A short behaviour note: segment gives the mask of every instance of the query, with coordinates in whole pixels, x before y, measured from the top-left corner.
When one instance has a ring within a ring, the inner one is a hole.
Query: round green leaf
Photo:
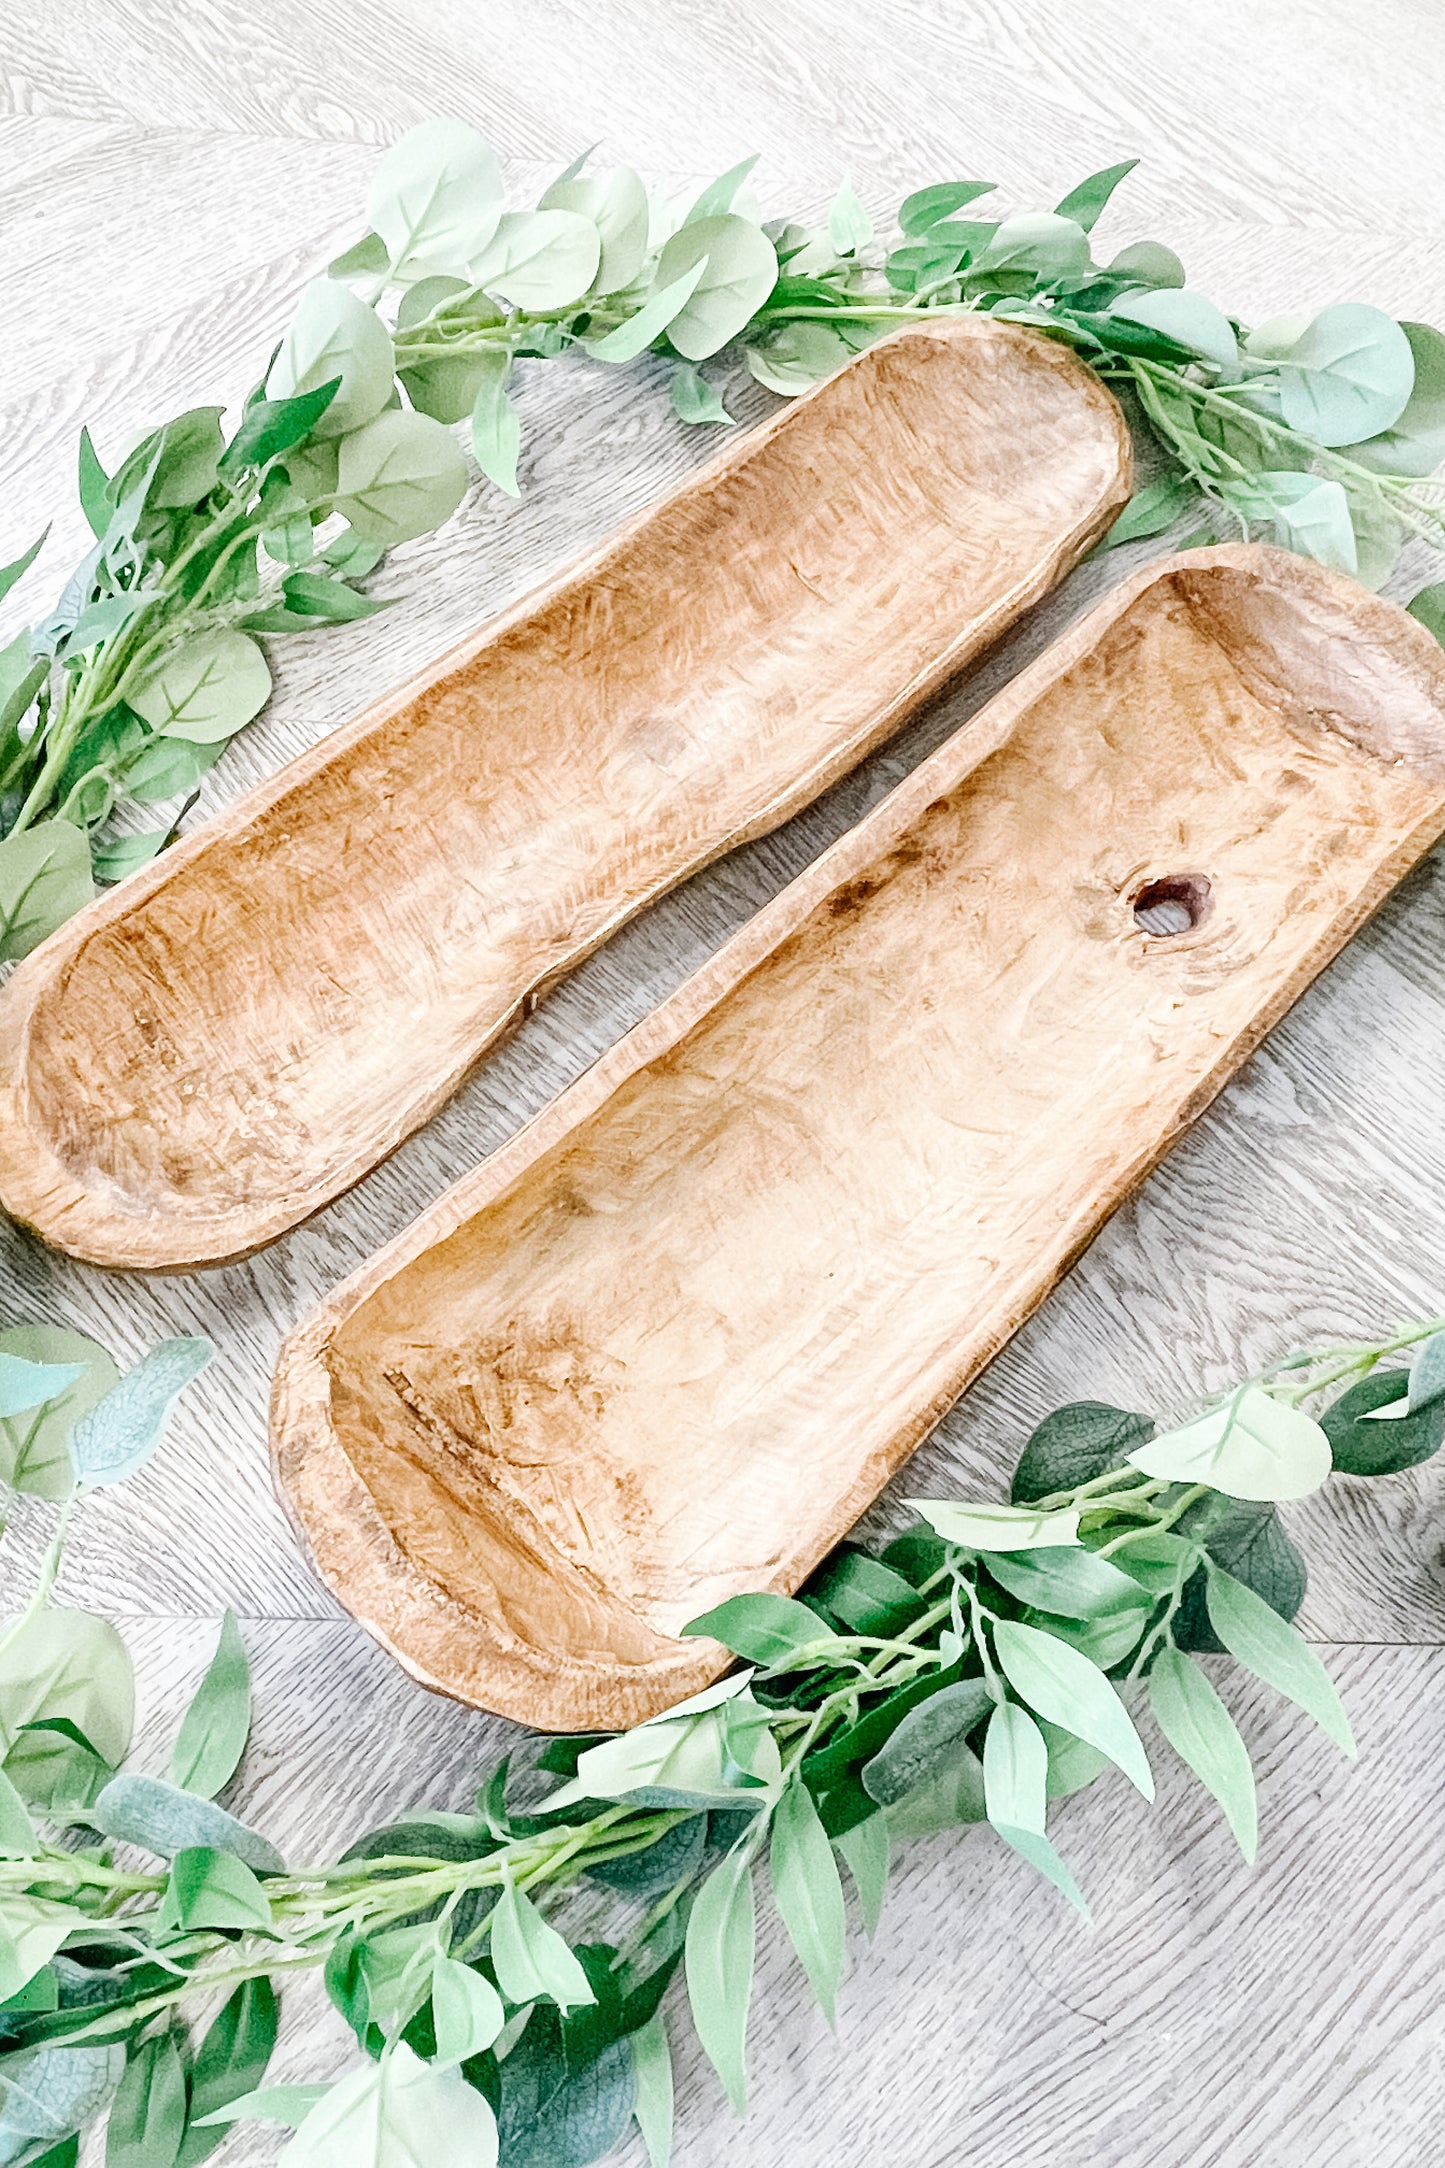
[[[342,435],[361,426],[384,407],[392,389],[394,358],[390,334],[375,311],[339,282],[318,278],[305,289],[291,325],[267,377],[265,391],[268,400],[284,400],[314,390],[339,376],[339,388],[316,422],[314,434],[324,438]]]
[[[1110,262],[1107,268],[1115,276],[1131,278],[1146,286],[1158,288],[1183,288],[1186,276],[1184,266],[1173,250],[1158,242],[1145,240],[1130,245],[1119,252]]]
[[[229,738],[259,712],[270,695],[272,681],[264,654],[254,640],[237,630],[217,629],[188,637],[162,655],[130,697],[130,704],[160,735],[205,745]]]
[[[468,477],[464,456],[444,426],[425,415],[391,410],[343,440],[340,453],[338,510],[360,536],[387,547],[419,536],[441,525],[456,509],[465,493]]]
[[[1278,360],[1289,354],[1308,329],[1311,319],[1302,312],[1287,312],[1268,319],[1248,333],[1244,341],[1244,351],[1252,357],[1263,360]]]
[[[1025,213],[1003,220],[975,266],[979,272],[1002,271],[1026,273],[1045,281],[1089,270],[1091,255],[1087,234],[1075,220],[1052,213]]]
[[[369,223],[386,245],[395,279],[408,283],[428,271],[458,274],[489,244],[501,215],[503,188],[498,161],[478,131],[457,120],[434,119],[412,129],[387,151],[377,167],[368,195]]]
[[[657,266],[656,283],[659,290],[673,284],[705,260],[706,267],[686,303],[667,325],[670,342],[688,360],[701,360],[720,350],[744,328],[772,292],[778,269],[774,246],[760,228],[736,214],[728,213],[687,224],[666,243]]]
[[[1202,1482],[1229,1496],[1249,1500],[1273,1500],[1303,1497],[1319,1487],[1331,1471],[1330,1443],[1320,1425],[1302,1411],[1273,1398],[1257,1386],[1246,1386],[1193,1422],[1130,1451],[1129,1461],[1149,1476],[1189,1484]]]
[[[503,215],[492,240],[470,267],[474,283],[490,292],[500,292],[516,307],[533,311],[561,308],[579,299],[591,288],[599,266],[600,246],[598,231],[589,218],[561,209]]]
[[[771,390],[789,398],[803,392],[852,358],[852,351],[838,333],[822,322],[805,319],[784,325],[763,343],[746,347],[745,356],[751,375]]]
[[[1392,427],[1366,441],[1347,445],[1346,452],[1352,460],[1377,472],[1414,478],[1431,477],[1445,459],[1445,336],[1430,326],[1405,320],[1400,327],[1409,343],[1414,363],[1414,383],[1408,402]]]
[[[577,213],[594,225],[600,239],[600,258],[593,283],[600,294],[615,293],[631,285],[641,271],[648,251],[649,207],[645,187],[636,172],[626,166],[606,175],[573,178],[552,183],[541,199],[541,209]]]
[[[1280,366],[1280,397],[1287,426],[1329,447],[1344,446],[1391,428],[1402,416],[1413,388],[1415,364],[1411,344],[1399,323],[1371,304],[1343,303],[1321,310]]]
[[[11,835],[0,843],[0,962],[25,956],[94,897],[89,848],[83,830],[67,821],[55,819]]]
[[[1238,344],[1232,327],[1222,311],[1200,294],[1182,289],[1160,288],[1141,293],[1129,293],[1114,303],[1109,314],[1156,330],[1179,345],[1210,361],[1226,373],[1233,373],[1239,366]]]
[[[83,1334],[43,1324],[12,1327],[0,1333],[0,1352],[31,1362],[79,1365],[82,1373],[62,1393],[42,1406],[0,1421],[0,1479],[28,1494],[54,1500],[66,1496],[73,1480],[68,1441],[77,1418],[91,1407],[118,1381],[119,1370],[106,1349]]]
[[[43,1807],[50,1802],[76,1749],[58,1732],[22,1732],[22,1726],[44,1719],[69,1721],[81,1731],[110,1766],[117,1766],[129,1748],[134,1716],[133,1671],[124,1642],[110,1622],[80,1611],[49,1607],[22,1628],[6,1649],[0,1671],[0,1752],[5,1772],[26,1801]]]

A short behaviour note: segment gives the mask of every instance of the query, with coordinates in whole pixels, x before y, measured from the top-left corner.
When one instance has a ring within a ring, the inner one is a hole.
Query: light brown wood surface
[[[483,1051],[606,936],[679,880],[815,799],[1049,590],[1107,528],[1130,494],[1130,451],[1121,411],[1096,376],[1057,345],[1008,324],[946,320],[892,334],[772,419],[590,555],[74,919],[22,965],[0,998],[0,1203],[73,1256],[112,1266],[168,1270],[241,1256],[294,1225],[368,1172],[449,1098]]]
[[[168,411],[244,395],[306,277],[355,234],[378,147],[433,110],[462,114],[494,139],[519,202],[583,147],[696,187],[756,148],[763,210],[824,209],[844,169],[878,216],[924,180],[992,177],[1009,209],[1049,206],[1086,172],[1135,153],[1144,161],[1100,223],[1103,250],[1154,234],[1179,248],[1199,289],[1251,320],[1351,297],[1445,324],[1445,249],[1439,194],[1445,15],[1431,0],[1226,0],[1183,10],[1148,0],[707,0],[357,0],[302,9],[273,0],[70,0],[48,11],[0,0],[0,254],[7,308],[0,354],[0,563],[57,522],[40,564],[0,610],[0,637],[49,606],[89,535],[73,494],[75,436],[88,420],[104,456]],[[1339,1682],[1363,1749],[1354,1765],[1226,1663],[1215,1674],[1262,1768],[1262,1857],[1245,1871],[1210,1804],[1161,1749],[1158,1814],[1111,1778],[1061,1811],[1058,1836],[1094,1905],[1092,1930],[985,1835],[931,1841],[904,1853],[877,1942],[854,1939],[836,2039],[814,2010],[764,1906],[749,2120],[739,2127],[679,2025],[679,2168],[1440,2168],[1445,2113],[1445,2006],[1440,1991],[1445,1472],[1433,1466],[1383,1483],[1340,1482],[1286,1515],[1312,1563],[1304,1623]],[[0,1236],[5,1318],[60,1317],[132,1359],[164,1332],[209,1330],[221,1348],[151,1470],[80,1517],[61,1596],[112,1611],[139,1653],[143,1710],[137,1765],[164,1774],[179,1707],[206,1665],[221,1604],[235,1604],[256,1663],[257,1732],[234,1802],[300,1861],[424,1799],[461,1807],[482,1768],[523,1734],[420,1691],[319,1586],[272,1495],[265,1440],[268,1382],[284,1334],[377,1248],[578,1075],[1161,539],[1088,562],[949,696],[808,811],[647,910],[551,996],[437,1118],[349,1196],[247,1263],[199,1276],[142,1280],[72,1264],[13,1228]],[[1435,1312],[1445,1294],[1445,1155],[1441,1151],[1445,873],[1438,850],[1345,950],[923,1446],[897,1490],[996,1495],[1033,1420],[1079,1394],[1174,1415],[1287,1348]],[[666,370],[526,369],[521,503],[478,484],[444,533],[403,550],[375,584],[398,605],[369,624],[278,645],[278,698],[207,779],[201,813],[220,809],[645,507],[717,447],[668,412]],[[278,2077],[330,2075],[348,2059],[348,2036],[317,1998],[291,1993]],[[45,1515],[22,1513],[0,1563],[8,1602],[43,1548]],[[250,2130],[217,2158],[248,2168],[276,2159],[278,2134]],[[776,411],[772,396],[734,376],[724,389],[744,423]],[[1441,575],[1416,555],[1391,592]]]
[[[717,1645],[676,1639],[689,1620],[749,1588],[791,1592],[839,1540],[1112,1211],[1445,825],[1445,655],[1413,619],[1322,568],[1272,550],[1234,545],[1167,560],[1097,606],[505,1149],[481,1164],[306,1321],[282,1351],[273,1406],[273,1450],[281,1481],[324,1578],[420,1681],[545,1731],[621,1729],[698,1690],[731,1661]]]

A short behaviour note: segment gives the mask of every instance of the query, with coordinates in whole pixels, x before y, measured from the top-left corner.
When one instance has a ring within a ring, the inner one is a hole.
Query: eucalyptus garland
[[[1256,1794],[1249,1752],[1200,1654],[1226,1652],[1354,1753],[1349,1722],[1323,1664],[1290,1623],[1304,1595],[1305,1567],[1276,1510],[1338,1472],[1381,1477],[1428,1460],[1445,1437],[1445,1319],[1376,1342],[1299,1352],[1161,1434],[1149,1416],[1089,1401],[1057,1409],[1027,1439],[1004,1505],[916,1501],[917,1521],[878,1552],[846,1545],[798,1596],[736,1596],[686,1629],[730,1648],[747,1668],[624,1735],[553,1739],[494,1769],[467,1814],[420,1809],[318,1866],[296,1866],[214,1799],[239,1767],[251,1715],[247,1655],[228,1613],[208,1672],[177,1727],[169,1777],[124,1768],[133,1699],[129,1661],[113,1626],[50,1601],[66,1525],[77,1499],[143,1466],[207,1344],[168,1341],[122,1379],[96,1343],[47,1327],[16,1328],[0,1350],[0,1451],[9,1490],[51,1501],[58,1523],[30,1605],[0,1636],[0,2164],[74,2168],[83,2132],[105,2121],[107,2168],[195,2168],[243,2118],[289,2126],[284,2168],[584,2168],[639,2123],[655,2168],[670,2158],[672,2116],[671,2031],[686,2007],[730,2102],[741,2112],[760,1881],[830,2022],[845,1961],[845,1875],[870,1934],[879,1922],[894,1844],[914,1835],[979,1824],[1083,1911],[1086,1903],[1049,1829],[1050,1804],[1116,1773],[1153,1799],[1143,1719],[1216,1800],[1247,1862],[1256,1854]],[[333,2084],[265,2084],[285,1982],[317,1972],[357,2040],[355,2067]]]
[[[570,354],[611,369],[654,355],[670,359],[672,409],[685,423],[725,425],[732,419],[702,365],[739,347],[754,378],[785,397],[806,389],[886,330],[931,312],[967,310],[1008,318],[1064,341],[1133,402],[1167,466],[1121,516],[1114,542],[1158,535],[1194,510],[1209,522],[1185,542],[1257,533],[1379,585],[1408,536],[1444,548],[1445,336],[1355,302],[1247,328],[1193,289],[1170,248],[1145,240],[1097,264],[1089,234],[1132,160],[1089,177],[1049,212],[979,216],[992,183],[952,179],[916,190],[900,204],[892,245],[876,246],[872,222],[846,183],[821,226],[759,217],[748,192],[749,158],[691,198],[649,193],[631,168],[592,173],[584,157],[556,178],[535,208],[507,209],[497,159],[471,127],[439,119],[412,130],[381,158],[370,189],[368,231],[303,292],[293,323],[228,435],[220,407],[193,408],[156,428],[108,473],[83,430],[77,488],[94,540],[48,616],[0,648],[0,960],[25,954],[95,893],[150,860],[175,834],[203,774],[270,696],[269,639],[368,617],[387,605],[362,586],[390,549],[440,526],[462,502],[469,470],[450,425],[467,421],[476,462],[492,485],[515,496],[521,431],[510,388],[520,367]],[[1445,628],[1445,585],[1412,605],[1434,632]],[[35,560],[44,537],[0,573],[0,600]],[[162,826],[137,830],[134,804],[168,806]]]

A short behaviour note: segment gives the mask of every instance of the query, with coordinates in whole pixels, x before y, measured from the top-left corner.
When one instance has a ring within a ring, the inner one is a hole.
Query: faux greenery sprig
[[[117,1384],[108,1357],[78,1336],[25,1327],[0,1350],[0,1430],[11,1487],[61,1501],[61,1523],[30,1607],[0,1635],[0,2164],[74,2168],[81,2131],[105,2117],[107,2168],[195,2168],[241,2117],[291,2125],[285,2167],[462,2168],[579,2168],[610,2150],[635,2116],[655,2164],[671,2151],[672,2077],[664,1999],[679,1968],[697,2032],[735,2107],[743,2108],[759,1868],[817,2002],[831,2021],[845,1957],[845,1869],[871,1933],[883,1906],[892,1846],[906,1836],[982,1822],[1083,1910],[1084,1900],[1049,1831],[1049,1804],[1116,1770],[1153,1798],[1142,1713],[1218,1802],[1247,1860],[1256,1851],[1256,1791],[1247,1749],[1198,1652],[1224,1649],[1354,1752],[1347,1718],[1320,1660],[1291,1626],[1306,1575],[1275,1504],[1316,1489],[1330,1471],[1383,1475],[1427,1460],[1445,1437],[1445,1319],[1370,1343],[1298,1353],[1161,1436],[1149,1417],[1087,1401],[1056,1410],[1026,1442],[1006,1505],[919,1504],[920,1520],[876,1555],[849,1545],[797,1597],[740,1595],[688,1628],[733,1650],[749,1667],[625,1735],[546,1742],[525,1771],[496,1768],[468,1814],[423,1811],[365,1837],[332,1865],[289,1869],[273,1845],[213,1801],[238,1765],[250,1716],[247,1661],[232,1619],[176,1738],[170,1780],[118,1768],[128,1746],[129,1666],[113,1629],[49,1602],[64,1520],[77,1491],[140,1466],[205,1345],[170,1342]],[[285,1980],[319,1970],[364,2053],[335,2085],[263,2085]],[[569,1939],[565,1927],[605,1903],[620,1916],[610,1939]],[[197,2044],[185,2017],[220,2005]]]
[[[461,503],[468,469],[449,425],[467,420],[477,464],[496,487],[515,496],[521,426],[508,389],[520,365],[569,353],[614,368],[651,353],[672,359],[672,408],[689,424],[731,420],[702,365],[738,345],[754,378],[786,397],[807,388],[886,330],[925,313],[964,310],[1011,318],[1063,340],[1135,402],[1171,468],[1124,512],[1115,542],[1161,533],[1195,504],[1224,532],[1259,533],[1379,584],[1407,535],[1444,547],[1445,337],[1353,302],[1247,329],[1190,288],[1171,250],[1145,241],[1096,264],[1088,236],[1132,160],[1088,178],[1049,213],[978,217],[991,183],[947,180],[913,192],[899,207],[895,245],[876,250],[872,223],[846,183],[821,227],[759,217],[747,191],[750,158],[689,199],[651,198],[631,168],[594,175],[580,159],[546,189],[536,209],[506,210],[498,162],[478,133],[458,121],[429,121],[383,155],[370,189],[368,233],[304,291],[294,321],[228,437],[218,408],[191,409],[145,437],[109,475],[82,431],[78,494],[96,540],[48,616],[0,649],[0,959],[24,954],[94,893],[147,861],[172,838],[202,775],[269,696],[268,639],[369,616],[385,605],[359,586],[391,547],[438,527]],[[108,825],[122,800],[180,805],[166,825],[138,835]],[[1445,585],[1412,605],[1433,631],[1445,630]],[[44,537],[0,573],[0,600],[34,561]]]

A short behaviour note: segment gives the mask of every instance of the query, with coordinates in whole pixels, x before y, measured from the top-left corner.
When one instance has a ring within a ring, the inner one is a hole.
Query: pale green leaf
[[[873,222],[857,197],[850,180],[845,179],[838,189],[828,214],[827,227],[831,247],[838,257],[854,256],[868,247],[874,236]]]
[[[698,361],[720,350],[743,329],[766,300],[776,282],[778,267],[773,245],[759,227],[734,214],[728,213],[688,223],[664,245],[657,268],[657,285],[665,289],[703,262],[704,268],[693,291],[665,328],[673,345],[686,359]]]
[[[527,1895],[508,1882],[491,1915],[490,1950],[501,1991],[514,2003],[526,2003],[545,1996],[564,2010],[594,2003],[595,1997],[582,1966],[562,1936],[543,1917]]]
[[[383,409],[393,389],[394,355],[391,337],[378,315],[345,286],[331,279],[317,279],[307,286],[265,382],[266,399],[276,402],[317,390],[337,377],[340,385],[313,427],[320,438],[340,437],[360,427]]]
[[[884,1813],[876,1813],[855,1824],[835,1841],[848,1866],[857,1890],[866,1932],[870,1937],[875,1933],[881,1917],[890,1865],[890,1824]]]
[[[125,1770],[111,1779],[94,1803],[89,1815],[98,1829],[116,1841],[137,1845],[161,1858],[172,1858],[182,1850],[201,1849],[230,1853],[258,1873],[284,1872],[283,1858],[268,1840],[219,1807],[152,1776]]]
[[[375,2064],[368,2063],[330,2088],[308,2113],[280,2156],[281,2168],[440,2168],[497,2168],[498,2146],[495,2118],[485,2098],[454,2069],[428,2065],[403,2043],[397,2043]]]
[[[6,596],[35,561],[48,535],[48,527],[19,557],[0,568],[0,601]]]
[[[753,1983],[756,1927],[750,1858],[745,1847],[737,1847],[715,1868],[697,1896],[687,1926],[684,1961],[690,2002],[697,2034],[737,2113],[744,2113],[746,2102],[746,2030]]]
[[[705,187],[688,210],[684,223],[693,224],[729,212],[740,190],[758,162],[759,154],[754,153],[740,161]]]
[[[576,213],[592,223],[600,239],[600,257],[594,281],[597,292],[611,294],[630,286],[642,270],[648,247],[649,211],[646,189],[634,169],[624,167],[601,176],[570,176],[553,183],[541,197],[540,208]]]
[[[807,1787],[797,1779],[786,1787],[773,1815],[769,1861],[774,1900],[816,1998],[830,2026],[836,2023],[836,1994],[844,1956],[845,1924],[841,1882],[833,1850]]]
[[[0,1893],[0,2003],[10,2001],[51,1958],[71,1931],[85,1925],[85,1916],[64,1905],[17,1891]]]
[[[446,427],[421,414],[389,411],[341,442],[337,509],[360,535],[386,548],[421,535],[441,525],[456,509],[467,491],[467,464]]]
[[[26,1732],[23,1727],[46,1718],[72,1722],[111,1767],[120,1764],[129,1748],[134,1717],[134,1687],[131,1660],[122,1637],[108,1621],[84,1612],[49,1606],[17,1631],[0,1655],[0,1752],[5,1772],[29,1804],[45,1808],[64,1795],[75,1748],[56,1733]]]
[[[647,2151],[650,2168],[669,2168],[672,2147],[674,2094],[671,2054],[663,2014],[658,2010],[646,2024],[628,2036],[634,2075],[634,2113]]]
[[[96,2121],[107,2109],[125,2069],[124,2046],[86,2044],[74,2047],[44,2046],[6,2055],[0,2065],[0,2162],[36,2162],[36,2168],[44,2168],[51,2155],[38,2156],[32,2141],[51,2147]]]
[[[238,2121],[272,2122],[295,2129],[331,2088],[323,2083],[273,2085],[254,2089],[197,2118],[196,2127],[223,2125]]]
[[[483,356],[471,418],[473,448],[482,472],[509,496],[518,498],[517,463],[520,446],[520,422],[505,389],[511,364],[507,355]]]
[[[1139,161],[1131,158],[1092,174],[1068,193],[1056,207],[1056,214],[1075,222],[1087,233],[1091,230],[1117,187],[1135,168]]]
[[[271,1905],[253,1870],[234,1854],[204,1846],[184,1847],[174,1854],[159,1918],[163,1927],[179,1931],[268,1929],[272,1923]]]
[[[1445,459],[1445,336],[1431,326],[1404,320],[1400,326],[1410,346],[1414,369],[1413,388],[1404,410],[1390,428],[1365,441],[1344,446],[1347,458],[1376,472],[1416,479],[1432,477]]]
[[[1040,1730],[1026,1711],[1009,1702],[997,1707],[986,1732],[983,1762],[987,1820],[1005,1842],[1039,1871],[1087,1918],[1088,1908],[1069,1870],[1046,1836],[1048,1750]]]
[[[1182,288],[1187,281],[1184,266],[1175,251],[1156,241],[1144,240],[1127,246],[1112,258],[1107,268],[1110,274],[1136,279],[1145,286],[1160,288]]]
[[[498,161],[478,131],[454,119],[432,119],[410,130],[384,154],[374,174],[368,194],[368,222],[384,242],[396,279],[407,283],[429,271],[461,275],[492,238],[502,213],[503,187]]]
[[[1003,220],[977,261],[977,271],[1023,272],[1046,282],[1088,271],[1091,260],[1087,235],[1076,220],[1053,213],[1024,213]]]
[[[1190,482],[1171,476],[1138,490],[1109,530],[1101,546],[1107,548],[1154,536],[1164,531],[1199,501],[1198,494]]]
[[[63,820],[50,820],[6,837],[0,844],[0,962],[26,955],[93,899],[94,889],[89,849],[83,831]]]
[[[1230,1496],[1252,1500],[1280,1500],[1305,1496],[1322,1485],[1332,1468],[1329,1441],[1319,1424],[1300,1410],[1275,1399],[1256,1386],[1248,1385],[1193,1422],[1141,1445],[1127,1455],[1130,1462],[1149,1476],[1189,1484],[1202,1482]]]
[[[213,1658],[183,1718],[173,1752],[172,1777],[177,1786],[204,1798],[213,1798],[234,1774],[244,1749],[250,1725],[250,1677],[247,1656],[233,1611],[226,1609]]]
[[[963,1505],[952,1502],[911,1499],[905,1502],[946,1540],[977,1551],[1011,1552],[1078,1544],[1079,1509],[1073,1507],[1048,1511],[1035,1508],[987,1504]]]
[[[727,411],[716,389],[705,381],[695,365],[683,362],[674,371],[670,388],[671,409],[681,421],[692,425],[713,424],[733,426],[733,418]]]
[[[999,1662],[1012,1689],[1040,1716],[1086,1740],[1116,1763],[1148,1800],[1155,1794],[1146,1754],[1129,1714],[1111,1682],[1092,1661],[1050,1633],[1018,1621],[997,1621],[993,1633]]]
[[[1149,1678],[1150,1706],[1164,1736],[1221,1807],[1247,1862],[1253,1862],[1257,1845],[1257,1803],[1255,1782],[1247,1749],[1225,1705],[1201,1668],[1173,1646],[1164,1646],[1156,1656]]]
[[[178,1396],[209,1362],[214,1351],[210,1341],[193,1335],[162,1341],[76,1420],[69,1447],[78,1480],[89,1486],[123,1481],[143,1467],[162,1441]]]
[[[1344,446],[1388,429],[1402,417],[1413,389],[1415,364],[1410,342],[1400,324],[1381,310],[1364,303],[1341,303],[1322,309],[1280,365],[1279,396],[1288,427],[1329,447]]]
[[[500,292],[516,307],[532,311],[555,310],[580,299],[592,285],[599,266],[600,244],[597,227],[576,212],[558,209],[503,214],[488,247],[471,263],[470,274],[476,284],[489,292]]]
[[[1042,1719],[1039,1726],[1048,1750],[1046,1793],[1048,1799],[1070,1796],[1093,1782],[1106,1770],[1113,1766],[1109,1758],[1092,1745],[1064,1728]]]
[[[1220,1641],[1239,1662],[1310,1715],[1347,1755],[1354,1756],[1356,1750],[1348,1721],[1335,1687],[1319,1658],[1302,1637],[1250,1588],[1211,1564],[1207,1571],[1206,1596],[1209,1621]]]
[[[504,2004],[489,1980],[473,1967],[441,1954],[435,1961],[430,1984],[436,2044],[436,2060],[442,2064],[458,2063],[488,2050],[498,2038],[507,2020]]]
[[[1237,340],[1230,322],[1214,304],[1191,290],[1161,287],[1141,292],[1128,292],[1113,304],[1110,314],[1158,331],[1178,345],[1211,361],[1228,376],[1237,372],[1240,363]]]
[[[702,258],[666,286],[656,287],[639,310],[600,338],[588,342],[587,351],[595,358],[616,365],[630,362],[643,352],[669,327],[699,286],[707,269],[706,258]]]
[[[271,694],[271,676],[263,653],[253,638],[233,629],[219,628],[188,635],[161,655],[130,694],[130,705],[161,735],[203,745],[227,739],[258,714]]]
[[[749,373],[767,388],[785,397],[797,396],[851,360],[853,351],[838,332],[821,322],[806,320],[785,324],[757,344],[749,344],[744,351]]]
[[[1058,1548],[1035,1553],[988,1553],[986,1563],[990,1577],[1020,1601],[1047,1612],[1086,1620],[1139,1605],[1141,1592],[1137,1581],[1108,1560],[1083,1549]]]

